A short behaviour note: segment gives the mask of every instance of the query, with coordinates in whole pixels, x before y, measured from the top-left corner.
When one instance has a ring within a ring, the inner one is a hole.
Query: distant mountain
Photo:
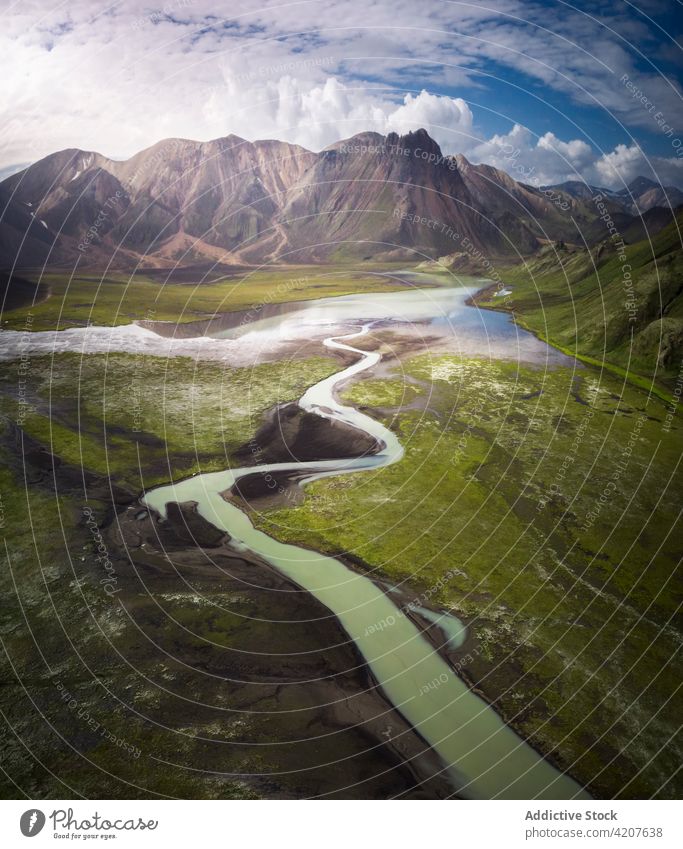
[[[250,143],[231,136],[207,144],[173,138],[159,143],[123,162],[110,160],[99,154],[72,149],[53,154],[0,183],[0,247],[4,255],[12,255],[20,236],[28,235],[29,244],[21,246],[20,265],[30,265],[46,261],[57,262],[72,261],[79,256],[90,265],[111,261],[118,266],[140,261],[155,265],[169,264],[174,258],[184,256],[186,262],[198,259],[230,259],[232,250],[257,236],[274,242],[273,219],[283,205],[289,189],[313,163],[316,155],[294,145],[272,141]],[[34,220],[26,227],[28,214]]]
[[[26,163],[11,165],[0,169],[0,182],[13,174],[26,169],[32,163],[26,162]]]
[[[324,259],[330,256],[417,258],[421,255],[434,256],[460,243],[494,256],[534,250],[538,243],[536,234],[521,219],[529,217],[530,209],[507,197],[509,176],[498,171],[489,182],[487,198],[475,196],[471,177],[455,158],[443,156],[439,147],[423,129],[406,135],[365,133],[337,143],[322,151],[315,163],[292,193],[281,217],[285,243],[296,259]],[[515,215],[508,214],[509,207],[515,208]]]
[[[445,156],[424,129],[406,135],[362,133],[315,153],[296,145],[272,140],[249,142],[233,135],[205,143],[182,139],[166,139],[123,162],[73,148],[50,155],[0,182],[0,268],[71,264],[93,267],[123,268],[137,266],[165,268],[210,263],[306,262],[348,258],[423,259],[460,251],[489,260],[529,255],[549,240],[581,241],[599,217],[588,186],[570,183],[549,191],[518,183],[506,173],[487,165],[471,165],[463,155]],[[625,215],[624,227],[634,222],[620,197],[610,200],[613,209]],[[656,187],[643,184],[641,196],[652,206],[658,202]]]
[[[600,194],[609,201],[611,205],[630,215],[636,216],[656,207],[668,208],[674,210],[683,203],[683,191],[671,186],[666,187],[650,179],[640,176],[635,179],[624,189],[615,191],[600,187],[592,186],[580,181],[569,181],[556,185],[543,188],[553,189],[570,195],[575,198],[583,200],[589,200]]]

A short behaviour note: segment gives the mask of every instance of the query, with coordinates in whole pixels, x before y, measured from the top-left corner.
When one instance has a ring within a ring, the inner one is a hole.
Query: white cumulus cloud
[[[467,103],[461,98],[452,98],[431,94],[423,90],[416,96],[407,94],[402,105],[388,115],[386,121],[386,129],[402,133],[422,127],[427,128],[432,136],[445,150],[463,150],[470,147],[473,137],[473,114]]]
[[[563,139],[551,131],[538,136],[522,126],[529,116],[514,114],[505,99],[506,85],[533,79],[572,103],[605,110],[603,114],[653,129],[653,116],[632,93],[642,90],[673,126],[680,109],[680,87],[657,72],[642,73],[620,32],[641,40],[651,37],[641,21],[627,25],[605,9],[599,20],[576,9],[551,25],[543,5],[515,0],[492,0],[483,6],[426,0],[418,6],[411,0],[339,0],[332,6],[318,0],[293,3],[234,0],[220,11],[213,0],[170,0],[155,8],[124,0],[113,5],[96,0],[72,0],[67,4],[47,4],[42,0],[25,0],[6,9],[0,31],[4,101],[0,105],[0,169],[31,161],[64,147],[78,147],[124,158],[164,138],[176,136],[205,140],[233,133],[248,139],[281,138],[315,150],[360,131],[399,132],[425,127],[446,152],[462,152],[473,160],[495,164],[516,178],[539,184],[582,178],[618,187],[637,172],[683,185],[683,172],[675,151],[649,160],[624,130],[625,143],[606,153],[580,138]],[[491,136],[478,128],[476,100],[486,95],[495,99],[499,117],[513,125],[509,132]],[[620,82],[626,74],[632,87]]]

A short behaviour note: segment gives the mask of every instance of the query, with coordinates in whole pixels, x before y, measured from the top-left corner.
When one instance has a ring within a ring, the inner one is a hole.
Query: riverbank
[[[20,682],[8,676],[1,703],[7,721],[50,772],[10,747],[3,754],[15,782],[33,785],[35,798],[55,798],[65,783],[87,799],[105,790],[108,798],[442,798],[450,793],[431,750],[388,704],[340,627],[324,608],[264,562],[229,548],[224,538],[190,510],[173,511],[164,527],[139,506],[135,493],[112,485],[111,481],[55,458],[24,435],[14,459],[0,471],[3,517],[14,529],[9,549],[11,570],[3,573],[3,627],[21,615],[31,630],[5,629],[5,651]],[[72,701],[54,698],[57,681]],[[97,722],[111,737],[105,741],[92,731]],[[26,503],[30,505],[31,523],[19,522]],[[15,473],[26,481],[26,490],[11,480]],[[48,720],[59,736],[48,733],[43,723]],[[64,557],[63,544],[68,544],[73,563]],[[6,458],[8,445],[2,440],[0,456]]]
[[[212,268],[158,272],[141,270],[134,274],[85,272],[68,274],[54,269],[41,269],[24,275],[17,299],[7,300],[0,316],[4,330],[24,330],[30,314],[33,331],[50,331],[91,326],[113,327],[142,322],[167,322],[174,325],[197,322],[213,322],[219,315],[239,311],[246,313],[263,310],[277,304],[358,293],[403,291],[406,284],[399,273],[401,265],[366,263],[330,268],[318,265],[300,265],[245,268],[236,273],[218,273]]]
[[[200,514],[213,525],[230,532],[238,547],[253,550],[313,595],[334,613],[362,654],[388,697],[442,758],[457,794],[477,798],[578,798],[586,795],[579,785],[555,769],[521,740],[457,678],[407,617],[401,616],[387,595],[370,580],[346,569],[342,561],[302,547],[284,544],[257,530],[247,516],[222,496],[244,476],[253,474],[250,467],[212,474],[147,492],[142,503],[165,517],[169,503],[194,501]],[[307,472],[308,480],[336,476],[345,471],[364,471],[394,466],[403,457],[403,447],[395,435],[382,424],[335,400],[334,387],[378,364],[382,355],[353,348],[347,340],[367,335],[371,325],[366,324],[356,332],[324,341],[329,348],[360,354],[358,362],[310,387],[298,403],[305,409],[359,428],[384,443],[380,453],[348,461],[325,460],[307,464],[277,463],[256,467],[253,471],[271,475],[289,470]],[[391,621],[391,628],[381,627],[381,623]]]
[[[380,321],[353,346],[382,353],[382,364],[333,390],[333,402],[353,405],[377,418],[406,448],[405,462],[314,482],[282,512],[282,502],[256,503],[252,519],[274,537],[339,557],[361,577],[366,574],[399,611],[416,600],[431,609],[449,611],[468,625],[467,644],[445,654],[442,631],[407,610],[413,628],[459,666],[458,672],[533,746],[606,797],[622,792],[616,778],[631,771],[633,793],[651,794],[677,755],[674,745],[652,757],[672,720],[666,711],[652,717],[637,698],[642,691],[656,704],[674,704],[670,625],[660,634],[653,625],[670,620],[678,597],[662,590],[676,570],[666,543],[653,563],[646,559],[649,541],[633,539],[640,526],[623,518],[621,491],[601,507],[600,521],[578,534],[576,529],[599,501],[611,471],[625,463],[619,449],[631,444],[639,413],[648,415],[619,482],[637,516],[649,516],[644,533],[671,540],[667,507],[654,509],[677,458],[674,432],[661,438],[656,458],[647,455],[666,419],[642,397],[549,352],[526,365],[517,348],[518,332],[503,314],[493,317],[514,346],[509,360],[470,359],[444,347],[462,314],[435,325],[421,318],[402,334],[394,322]],[[126,497],[155,483],[224,468],[257,431],[263,413],[299,396],[314,375],[321,380],[354,361],[350,352],[329,352],[331,356],[239,370],[181,356],[157,363],[154,357],[60,354],[29,370],[26,397],[35,407],[25,426],[54,451],[131,487]],[[183,627],[152,617],[138,628],[108,614],[107,634],[117,627],[123,658],[129,650],[146,665],[145,635],[164,634],[162,645],[173,655],[192,645],[188,662],[202,670],[222,669],[222,650],[206,665],[206,637],[220,644],[224,632],[248,654],[250,645],[277,645],[277,628],[245,623],[242,613],[223,621],[203,599],[204,568],[214,569],[207,596],[220,595],[221,571],[211,566],[212,537],[197,536],[193,514],[184,513],[180,543],[199,559],[149,589],[149,605],[160,594],[173,595],[168,607]],[[229,764],[236,774],[266,769],[249,743],[236,758],[205,749],[181,747],[184,763]],[[189,712],[174,713],[175,698],[130,683],[146,711],[194,729]],[[248,734],[222,712],[201,712],[198,728],[221,729],[237,742]],[[229,792],[296,793],[296,776],[283,776]],[[134,550],[131,597],[134,610],[140,602],[140,575],[155,574],[141,547]],[[268,769],[279,774],[278,723],[264,721],[259,731],[270,744]],[[144,374],[143,409],[134,417],[129,405],[131,376]],[[95,486],[87,476],[80,484],[104,504],[109,500],[107,477]],[[207,703],[232,706],[231,695],[219,688],[204,690]],[[286,688],[275,688],[266,707],[291,704]],[[87,544],[67,522],[69,546],[78,550]],[[189,793],[209,795],[215,786],[202,777]],[[2,391],[16,390],[16,374],[6,371]],[[69,569],[65,554],[51,550],[48,560]],[[177,691],[198,685],[181,670]],[[259,617],[257,586],[246,618]],[[249,565],[234,586],[232,598],[256,567]],[[73,494],[61,493],[70,512],[79,512]],[[49,487],[53,471],[47,468],[35,487]],[[118,692],[120,679],[115,662],[107,667]],[[131,443],[130,428],[135,417],[142,429]],[[148,785],[173,791],[155,775]],[[187,769],[173,768],[177,788]],[[631,704],[628,715],[620,718],[619,704]],[[31,514],[42,518],[45,507],[33,505]],[[62,535],[57,521],[52,537],[57,545]],[[480,322],[494,315],[470,310]],[[285,458],[291,433],[276,456]],[[195,567],[200,582],[186,586]],[[76,464],[70,485],[80,485]],[[163,526],[152,521],[150,535]],[[112,512],[98,521],[108,526]],[[345,436],[336,445],[343,455]]]
[[[396,362],[394,376],[360,378],[342,397],[392,427],[407,447],[406,462],[359,477],[353,475],[309,484],[304,503],[286,511],[268,511],[255,521],[267,534],[337,556],[342,552],[367,565],[371,576],[428,596],[435,607],[453,611],[476,635],[476,649],[463,655],[462,673],[531,744],[573,772],[598,795],[619,795],[623,771],[639,773],[630,793],[653,793],[660,775],[668,776],[676,752],[658,752],[657,736],[673,733],[675,711],[660,714],[634,745],[632,720],[617,707],[650,687],[665,704],[676,695],[669,640],[679,631],[659,628],[676,613],[679,596],[668,589],[677,567],[673,544],[665,545],[653,561],[647,540],[623,511],[623,495],[608,501],[598,522],[581,531],[582,516],[590,512],[619,460],[646,397],[608,382],[594,383],[591,375],[560,367],[550,371],[431,355]],[[665,535],[677,518],[661,508],[661,485],[674,486],[669,470],[676,466],[676,436],[660,432],[666,417],[663,409],[650,409],[632,460],[637,490],[630,503],[636,514],[650,516],[648,532]],[[401,401],[405,386],[423,400],[418,409]],[[659,445],[655,467],[647,453],[650,445]],[[652,682],[648,671],[654,667],[665,672]],[[660,502],[660,511],[653,517],[651,505]],[[637,470],[651,468],[642,481]],[[638,728],[645,719],[638,708]]]
[[[501,269],[500,283],[513,291],[510,297],[490,297],[483,305],[497,309],[513,309],[516,319],[563,350],[568,350],[598,368],[606,368],[669,401],[673,390],[680,389],[683,354],[683,328],[680,279],[683,265],[680,230],[680,213],[677,219],[651,237],[639,242],[619,246],[610,240],[591,249],[564,244],[548,245],[522,264]]]
[[[537,327],[515,312],[514,303],[509,298],[501,297],[499,301],[494,299],[499,291],[497,285],[485,286],[469,299],[469,303],[476,308],[490,310],[509,314],[517,325],[544,343],[551,346],[568,357],[573,358],[586,365],[600,371],[605,371],[628,382],[667,403],[671,404],[672,400],[671,388],[647,378],[636,372],[622,367],[606,359],[598,359],[579,352],[576,347],[572,348],[561,344],[557,339],[549,338]],[[512,296],[512,290],[507,290],[508,295]]]

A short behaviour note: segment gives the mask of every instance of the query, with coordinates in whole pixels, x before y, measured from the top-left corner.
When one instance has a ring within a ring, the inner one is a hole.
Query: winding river
[[[396,707],[441,758],[457,795],[468,798],[553,799],[588,798],[587,792],[570,777],[556,769],[503,722],[496,712],[461,680],[410,619],[375,582],[347,567],[342,561],[302,547],[279,542],[254,527],[247,514],[221,496],[245,475],[293,472],[306,483],[324,476],[361,472],[400,461],[404,451],[397,437],[379,422],[337,401],[334,387],[359,373],[379,364],[381,353],[362,351],[348,342],[367,333],[373,322],[361,317],[354,332],[325,338],[325,346],[357,355],[355,363],[310,387],[299,401],[301,408],[332,419],[341,420],[374,436],[383,447],[379,453],[359,458],[302,463],[267,464],[198,475],[185,481],[149,490],[142,501],[164,517],[169,502],[196,502],[198,512],[215,526],[228,532],[236,549],[252,551],[322,602],[336,617],[359,650],[389,701]],[[439,614],[430,613],[443,628],[446,639],[457,640],[462,628],[455,619],[439,623]]]

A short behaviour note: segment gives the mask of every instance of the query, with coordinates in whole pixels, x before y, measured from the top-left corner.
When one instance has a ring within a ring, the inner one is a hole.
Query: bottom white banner
[[[489,847],[577,846],[682,847],[683,841],[680,823],[681,803],[669,801],[569,802],[483,801],[422,801],[400,802],[349,801],[123,801],[119,800],[32,801],[0,801],[2,847],[27,847],[27,840],[35,840],[34,845],[75,843],[99,846],[104,841],[120,846],[209,846],[208,841],[237,846],[264,847],[280,843],[286,846],[349,849],[350,844],[366,847],[376,845],[414,846],[430,838],[456,846],[468,841]]]

